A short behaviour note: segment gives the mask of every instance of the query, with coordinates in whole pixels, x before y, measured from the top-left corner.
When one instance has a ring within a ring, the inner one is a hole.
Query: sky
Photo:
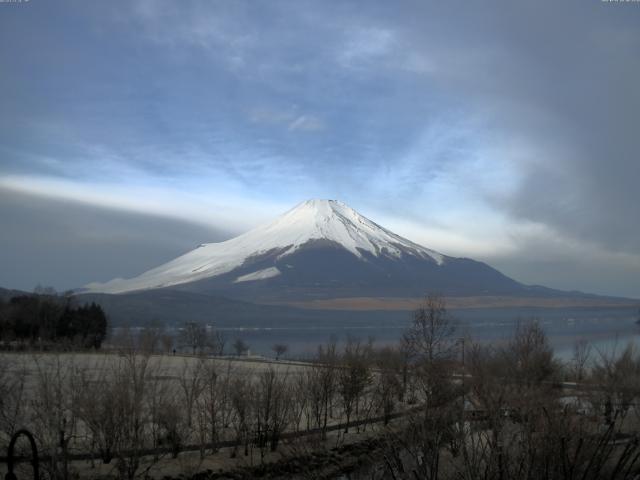
[[[118,277],[131,277],[206,242],[225,240],[267,221],[309,198],[336,198],[395,232],[442,253],[485,261],[518,281],[558,288],[640,298],[640,87],[640,2],[590,0],[544,1],[282,1],[112,0],[108,2],[24,0],[0,3],[0,287],[30,289],[39,284],[65,289]]]

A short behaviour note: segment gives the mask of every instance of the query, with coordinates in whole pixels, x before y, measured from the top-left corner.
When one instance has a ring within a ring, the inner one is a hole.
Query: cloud
[[[375,61],[388,54],[393,50],[395,40],[393,31],[387,29],[376,27],[370,27],[368,28],[357,28],[350,32],[348,37],[338,55],[338,62],[343,66],[349,68],[356,68],[360,65]]]
[[[252,200],[248,195],[235,197],[227,191],[223,201],[193,187],[190,192],[186,186],[178,188],[117,183],[80,183],[46,178],[13,176],[0,178],[0,188],[7,199],[12,191],[17,196],[29,196],[50,198],[54,201],[83,205],[87,208],[119,211],[123,214],[160,217],[197,225],[201,227],[227,232],[241,233],[290,206],[257,197]]]
[[[543,285],[566,290],[579,290],[615,296],[625,296],[640,299],[638,276],[640,269],[640,255],[604,250],[598,245],[591,242],[565,235],[560,231],[546,225],[529,223],[510,228],[510,241],[514,247],[511,252],[493,251],[484,257],[489,263],[525,283]]]
[[[494,261],[526,279],[542,280],[543,270],[522,258],[538,258],[551,283],[561,277],[597,291],[640,281],[635,261],[640,255],[640,228],[637,195],[640,141],[636,131],[640,76],[640,10],[635,5],[577,1],[525,3],[486,2],[459,7],[445,2],[410,2],[402,6],[389,2],[288,2],[135,1],[125,4],[106,2],[56,6],[31,2],[29,8],[7,10],[0,19],[0,56],[9,68],[0,78],[0,176],[3,185],[32,194],[46,194],[104,208],[164,216],[242,231],[309,197],[341,198],[375,218],[391,219],[429,246]],[[613,273],[599,283],[586,274],[584,257],[622,275],[617,283]],[[21,38],[21,49],[12,47],[14,38]]]
[[[299,113],[297,108],[294,107],[288,110],[281,110],[260,108],[252,110],[249,114],[249,118],[252,123],[285,127],[289,131],[302,131],[311,132],[323,130],[325,126],[324,122],[319,118],[313,115]]]
[[[63,290],[79,287],[93,281],[104,281],[117,277],[131,277],[167,261],[194,248],[200,243],[227,239],[230,233],[200,224],[169,217],[98,206],[71,200],[22,192],[0,186],[0,215],[4,231],[0,238],[0,286],[31,291],[37,284],[48,285]]]
[[[324,123],[318,118],[312,116],[306,115],[300,115],[291,122],[287,128],[291,131],[318,131],[324,129]]]
[[[498,171],[509,168],[518,178],[507,190],[496,194],[502,185],[497,181],[484,186],[486,201],[515,221],[541,223],[574,240],[595,242],[603,249],[640,255],[640,224],[631,220],[640,214],[633,193],[640,174],[640,164],[637,160],[640,142],[632,127],[640,100],[630,85],[640,81],[640,62],[632,49],[640,43],[640,33],[631,20],[640,17],[638,9],[610,9],[600,4],[579,4],[568,2],[555,11],[553,20],[545,24],[543,41],[540,26],[549,19],[544,8],[540,10],[510,6],[487,25],[473,24],[460,36],[437,37],[428,26],[422,31],[406,32],[414,44],[425,50],[438,67],[429,76],[467,105],[480,125],[474,136],[495,132],[483,143],[490,143],[492,154],[485,166]],[[454,31],[466,20],[463,15],[448,23]]]

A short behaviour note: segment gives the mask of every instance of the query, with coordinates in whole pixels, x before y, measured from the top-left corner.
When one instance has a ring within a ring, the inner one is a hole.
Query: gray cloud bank
[[[93,281],[105,281],[118,277],[131,277],[171,259],[194,248],[200,243],[223,240],[230,236],[210,228],[169,218],[96,207],[80,203],[27,194],[0,188],[0,218],[2,222],[2,233],[0,237],[0,287],[31,290],[38,284],[54,287],[59,290],[76,288]]]
[[[636,200],[640,175],[640,136],[638,132],[640,105],[640,9],[637,4],[630,8],[597,1],[544,2],[486,2],[461,5],[454,2],[422,3],[401,11],[390,4],[385,19],[377,18],[378,25],[397,26],[403,44],[411,47],[412,54],[431,67],[425,68],[424,79],[454,100],[454,105],[476,116],[481,146],[490,148],[486,168],[500,169],[506,165],[514,171],[513,184],[507,193],[496,194],[499,185],[482,186],[484,196],[492,205],[516,219],[542,223],[581,241],[590,241],[612,250],[640,255],[640,203]],[[461,158],[454,156],[450,161],[459,162]],[[441,154],[440,162],[448,160]]]

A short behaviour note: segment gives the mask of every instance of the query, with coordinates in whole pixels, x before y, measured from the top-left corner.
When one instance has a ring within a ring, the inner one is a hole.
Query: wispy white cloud
[[[319,118],[309,115],[300,115],[291,122],[287,128],[291,131],[310,131],[308,132],[324,130],[325,125]]]
[[[298,108],[294,107],[287,110],[283,110],[263,108],[252,109],[249,113],[249,118],[252,123],[285,127],[288,131],[305,131],[310,132],[324,130],[325,124],[321,119],[314,115],[306,113],[300,113]]]
[[[4,184],[36,193],[71,197],[84,202],[184,217],[198,222],[229,223],[238,231],[312,196],[338,197],[407,232],[409,237],[449,253],[497,259],[542,258],[545,251],[580,251],[601,259],[640,254],[636,193],[640,164],[633,155],[640,149],[635,128],[640,97],[631,93],[640,80],[638,9],[621,8],[602,10],[601,5],[566,2],[537,10],[526,4],[486,3],[461,10],[445,2],[411,2],[405,8],[386,2],[328,4],[323,2],[189,2],[140,0],[128,3],[86,3],[55,7],[45,2],[4,15],[0,38],[22,38],[19,51],[6,40],[2,54],[10,68],[0,79],[0,174]],[[542,225],[543,235],[529,225]]]
[[[355,28],[350,31],[338,54],[338,60],[341,65],[345,67],[356,67],[370,64],[391,53],[396,45],[396,41],[394,33],[389,29],[374,27],[367,28]]]

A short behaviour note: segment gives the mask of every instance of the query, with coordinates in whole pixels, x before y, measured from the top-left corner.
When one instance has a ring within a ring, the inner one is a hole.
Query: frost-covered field
[[[41,453],[43,467],[51,476],[67,467],[84,476],[88,468],[92,476],[115,471],[122,477],[139,474],[140,470],[166,463],[168,457],[174,471],[181,458],[198,458],[197,464],[211,463],[210,457],[221,447],[228,457],[253,461],[271,457],[280,450],[284,435],[312,430],[324,437],[332,426],[349,421],[367,422],[381,411],[385,398],[377,397],[379,376],[368,370],[354,370],[348,375],[344,366],[327,366],[253,358],[208,358],[204,357],[105,353],[2,353],[0,357],[0,393],[2,400],[0,420],[0,449],[5,450],[12,433],[24,427],[33,433]]]
[[[0,363],[3,371],[0,375],[23,373],[29,383],[37,378],[37,374],[44,369],[59,368],[62,375],[80,371],[98,376],[120,370],[132,356],[124,353],[40,353],[36,352],[25,353],[3,352],[0,356]],[[188,374],[196,366],[207,366],[221,372],[227,370],[239,375],[246,375],[255,374],[270,369],[291,374],[299,373],[311,365],[300,362],[280,361],[259,357],[217,357],[182,355],[136,355],[139,359],[143,358],[147,359],[146,367],[150,373],[161,376],[165,379],[176,379]]]

